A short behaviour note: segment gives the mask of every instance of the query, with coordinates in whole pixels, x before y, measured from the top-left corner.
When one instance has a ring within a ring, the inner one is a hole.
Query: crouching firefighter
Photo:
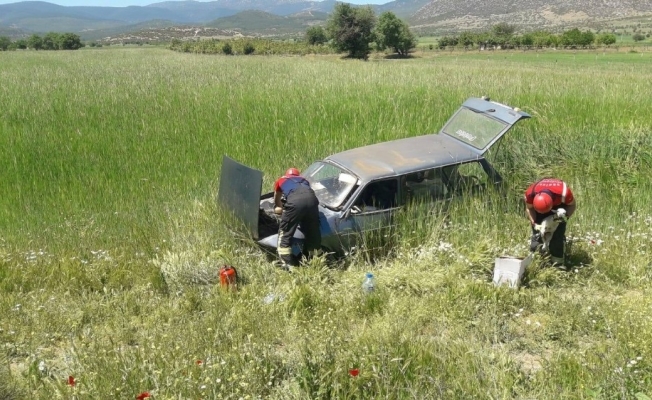
[[[554,264],[563,266],[565,259],[565,247],[566,239],[565,235],[566,227],[566,219],[572,216],[576,208],[575,200],[572,191],[564,181],[557,179],[547,178],[539,181],[529,186],[525,193],[526,210],[532,229],[532,236],[530,244],[530,250],[535,252],[542,241],[539,232],[536,231],[535,225],[542,223],[544,219],[551,215],[556,215],[561,217],[560,223],[554,232],[549,244],[550,260]],[[559,210],[564,209],[565,213]]]
[[[292,255],[291,240],[299,224],[305,237],[303,255],[312,256],[321,246],[321,237],[318,204],[318,200],[308,181],[300,175],[299,169],[290,168],[274,183],[274,191],[275,213],[280,214],[281,218],[279,226],[279,241],[277,245],[277,250],[281,261],[284,267],[294,266],[298,265],[298,260]]]

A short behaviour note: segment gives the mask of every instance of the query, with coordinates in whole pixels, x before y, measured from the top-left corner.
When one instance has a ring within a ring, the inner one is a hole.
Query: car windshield
[[[307,168],[302,175],[309,181],[320,203],[325,206],[331,208],[337,208],[345,201],[352,191],[357,182],[357,178],[344,170],[332,164],[321,162],[316,162]]]
[[[496,120],[480,112],[476,112],[467,108],[462,108],[451,118],[443,129],[444,133],[469,145],[479,150],[483,150],[507,128],[507,123]]]

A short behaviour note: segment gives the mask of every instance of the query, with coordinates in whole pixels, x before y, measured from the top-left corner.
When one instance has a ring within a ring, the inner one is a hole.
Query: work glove
[[[567,218],[566,214],[566,210],[562,208],[559,208],[556,212],[555,219],[562,222],[566,222]]]

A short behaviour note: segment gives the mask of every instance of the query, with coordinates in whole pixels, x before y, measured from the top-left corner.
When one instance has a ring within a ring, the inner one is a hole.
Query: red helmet
[[[285,173],[285,176],[300,176],[300,171],[296,168],[293,167],[288,169],[287,170]]]
[[[552,209],[553,203],[552,197],[547,193],[543,192],[536,195],[533,201],[533,206],[536,212],[541,213],[539,214],[544,214],[548,212]]]

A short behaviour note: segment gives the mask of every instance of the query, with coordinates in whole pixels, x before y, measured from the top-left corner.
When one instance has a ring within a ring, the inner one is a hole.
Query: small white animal
[[[560,223],[566,221],[566,209],[560,208],[553,214],[545,218],[541,223],[534,226],[535,230],[540,233],[543,244],[540,250],[544,252],[549,252],[549,245],[553,235]]]

